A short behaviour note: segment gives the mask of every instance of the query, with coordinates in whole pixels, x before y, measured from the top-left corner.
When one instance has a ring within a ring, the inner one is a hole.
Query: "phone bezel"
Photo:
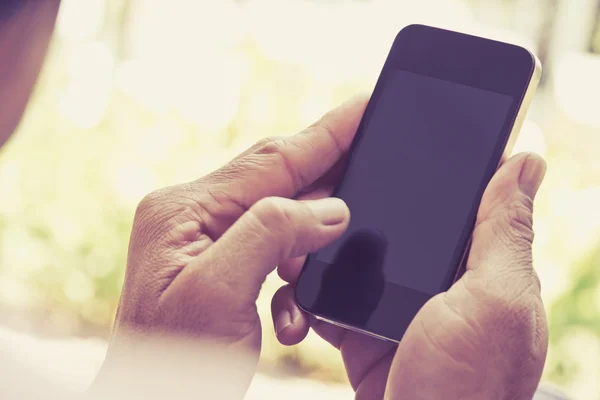
[[[417,24],[407,26],[399,32],[395,39],[358,128],[356,135],[348,154],[350,159],[363,137],[364,129],[372,115],[376,103],[391,72],[401,70],[503,94],[513,98],[504,126],[495,146],[469,217],[467,221],[454,256],[455,266],[448,271],[441,291],[447,290],[463,271],[467,257],[470,240],[478,208],[486,186],[507,153],[511,151],[540,78],[542,69],[539,60],[529,51],[519,46],[465,34]],[[306,260],[296,286],[296,301],[302,309],[318,318],[343,327],[380,338],[398,342],[414,316],[425,302],[433,296],[388,282],[389,286],[381,301],[381,306],[389,308],[390,317],[394,317],[395,322],[391,324],[369,322],[364,326],[356,326],[331,315],[319,315],[303,302],[303,291],[311,288],[316,282],[306,282],[306,271],[315,260],[310,254]],[[343,183],[343,177],[334,190],[333,197]]]

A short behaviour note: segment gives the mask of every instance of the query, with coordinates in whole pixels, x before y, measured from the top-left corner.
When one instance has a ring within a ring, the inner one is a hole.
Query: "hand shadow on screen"
[[[368,230],[361,230],[354,233],[344,240],[339,249],[332,264],[328,266],[323,274],[322,284],[317,298],[315,310],[316,314],[331,317],[342,323],[358,326],[365,326],[369,318],[378,305],[383,294],[385,283],[383,269],[387,246],[387,241],[384,235],[378,231]]]

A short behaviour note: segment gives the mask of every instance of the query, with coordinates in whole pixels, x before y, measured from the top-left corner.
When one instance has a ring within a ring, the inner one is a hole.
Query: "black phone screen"
[[[404,71],[393,71],[388,78],[348,166],[345,177],[336,194],[348,204],[351,214],[349,228],[342,238],[315,254],[318,260],[332,265],[347,241],[358,233],[369,234],[385,243],[385,254],[381,255],[381,270],[384,280],[428,294],[436,294],[442,290],[449,269],[455,268],[462,254],[457,249],[482,183],[489,162],[500,135],[513,99],[506,95]]]
[[[449,288],[465,254],[483,192],[499,164],[535,69],[535,57],[522,47],[429,27],[414,25],[405,28],[397,35],[353,142],[344,174],[333,194],[346,202],[351,212],[349,227],[340,239],[308,257],[296,286],[296,301],[304,310],[332,321],[399,341],[415,314],[433,296]]]

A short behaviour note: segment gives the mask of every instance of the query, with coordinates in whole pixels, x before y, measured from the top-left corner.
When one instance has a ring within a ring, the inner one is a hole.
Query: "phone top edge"
[[[413,23],[405,26],[398,31],[396,38],[402,34],[413,29],[422,29],[439,31],[457,35],[477,40],[484,40],[490,42],[515,48],[527,52],[531,56],[534,66],[532,69],[541,68],[541,63],[537,56],[530,50],[526,47],[521,45],[501,40],[487,37],[470,33],[463,32],[442,27],[417,23]]]

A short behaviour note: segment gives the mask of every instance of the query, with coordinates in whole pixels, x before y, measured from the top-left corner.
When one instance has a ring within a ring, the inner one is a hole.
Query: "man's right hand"
[[[488,186],[480,207],[466,272],[448,291],[432,298],[420,311],[412,322],[399,346],[394,345],[321,322],[310,320],[313,330],[340,350],[357,399],[456,399],[531,399],[538,385],[546,356],[548,335],[546,318],[540,294],[540,284],[532,265],[531,247],[533,239],[532,219],[533,201],[545,173],[545,162],[537,155],[520,154],[514,157],[500,168]],[[300,311],[293,299],[293,286],[303,263],[303,258],[296,258],[280,266],[279,274],[291,284],[279,290],[273,301],[273,318],[285,312],[298,317],[293,319],[295,327],[278,332],[279,341],[293,345],[306,335],[299,327],[308,326],[309,317]]]

